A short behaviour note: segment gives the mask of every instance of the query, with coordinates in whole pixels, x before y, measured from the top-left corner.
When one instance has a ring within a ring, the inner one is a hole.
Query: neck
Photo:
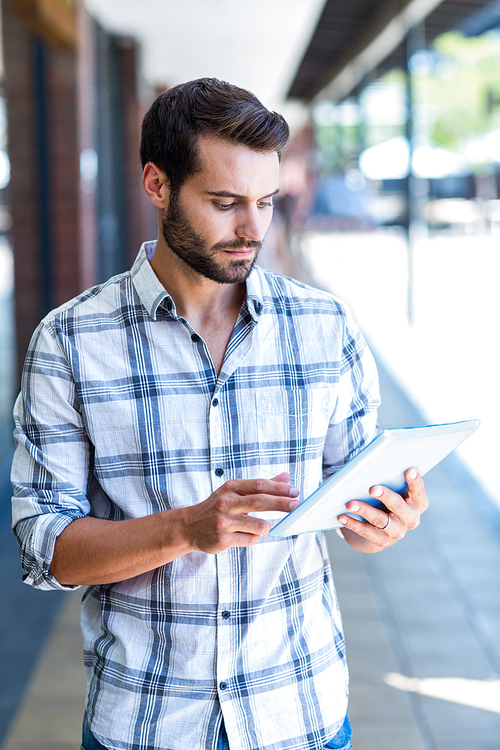
[[[245,283],[222,284],[206,278],[185,264],[183,260],[173,253],[160,235],[151,263],[152,267],[160,281],[175,303],[177,314],[189,321],[194,328],[199,329],[203,328],[215,317],[230,315],[235,320],[246,294],[246,287]]]

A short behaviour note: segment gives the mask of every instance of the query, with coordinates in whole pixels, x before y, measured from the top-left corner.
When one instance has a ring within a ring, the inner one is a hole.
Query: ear
[[[146,193],[149,199],[156,208],[164,209],[168,205],[170,189],[169,186],[169,181],[163,170],[159,169],[153,162],[148,162],[145,166],[143,172],[143,185]]]

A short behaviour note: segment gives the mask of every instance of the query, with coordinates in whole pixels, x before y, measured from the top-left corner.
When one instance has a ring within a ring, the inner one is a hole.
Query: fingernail
[[[372,490],[371,492],[372,496],[379,497],[383,494],[383,488],[380,486],[375,486]]]
[[[290,486],[289,489],[289,495],[292,497],[299,497],[297,496],[301,493],[300,492],[298,488],[294,486]]]
[[[411,480],[413,480],[417,478],[418,474],[416,470],[417,469],[411,469],[408,475]]]
[[[349,509],[351,511],[356,512],[360,510],[360,506],[359,505],[355,503],[356,504],[351,505]]]
[[[347,518],[343,517],[339,517],[337,520],[342,524],[344,525],[347,524]]]
[[[293,510],[300,505],[300,501],[292,501],[289,504],[289,508],[291,512]]]

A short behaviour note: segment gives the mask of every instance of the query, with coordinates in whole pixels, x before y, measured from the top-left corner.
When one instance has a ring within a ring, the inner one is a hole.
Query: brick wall
[[[11,232],[14,244],[15,260],[15,313],[19,360],[23,360],[29,338],[42,313],[42,290],[41,286],[39,201],[35,139],[34,74],[32,55],[32,38],[22,25],[6,8],[6,4],[2,2],[5,70],[4,86],[7,102],[8,148],[11,165],[11,175],[9,194],[13,222]]]
[[[77,123],[76,53],[52,47],[48,50],[48,65],[47,76],[49,103],[49,136],[51,216],[52,224],[52,306],[57,306],[78,294],[85,288],[81,276],[79,232],[79,151]]]
[[[94,21],[79,3],[76,49],[58,46],[51,41],[36,36],[6,1],[2,5],[9,156],[11,163],[10,197],[15,270],[15,309],[19,368],[21,368],[32,332],[45,313],[96,283],[98,266],[97,219],[95,180],[82,178],[80,171],[80,155],[83,150],[90,157],[98,151],[96,119],[96,29]],[[149,103],[140,101],[137,91],[137,52],[135,44],[127,40],[116,40],[121,55],[120,120],[123,126],[123,144],[119,162],[123,167],[126,228],[124,253],[126,265],[130,265],[143,241],[152,238],[156,232],[155,215],[142,189],[138,150],[142,116]]]

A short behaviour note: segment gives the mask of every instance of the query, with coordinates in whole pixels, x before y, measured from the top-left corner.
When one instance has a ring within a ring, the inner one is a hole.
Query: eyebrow
[[[204,191],[204,194],[216,197],[232,198],[242,200],[247,200],[247,196],[237,194],[227,191]],[[269,198],[279,193],[279,188],[273,192],[260,198]]]

